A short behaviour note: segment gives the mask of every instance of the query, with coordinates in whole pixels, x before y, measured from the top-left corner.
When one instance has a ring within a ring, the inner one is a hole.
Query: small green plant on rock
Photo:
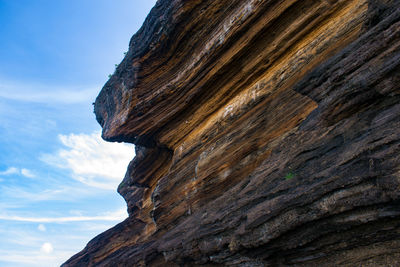
[[[292,172],[288,172],[285,177],[286,180],[290,180],[290,179],[294,178],[295,174]]]

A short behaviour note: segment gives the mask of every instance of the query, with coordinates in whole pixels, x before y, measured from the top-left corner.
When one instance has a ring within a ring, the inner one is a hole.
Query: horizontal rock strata
[[[400,2],[387,0],[228,0],[159,0],[140,29],[131,39],[129,52],[101,91],[95,103],[96,118],[103,128],[104,140],[136,143],[136,153],[118,190],[128,204],[129,218],[92,240],[85,248],[62,266],[396,266],[400,260]]]

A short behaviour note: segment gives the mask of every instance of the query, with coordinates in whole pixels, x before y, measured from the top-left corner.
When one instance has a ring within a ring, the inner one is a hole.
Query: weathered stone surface
[[[137,144],[137,154],[118,190],[128,203],[129,218],[91,241],[84,250],[70,259],[63,266],[384,266],[398,266],[400,256],[400,2],[386,0],[322,0],[318,1],[238,0],[159,0],[137,34],[131,40],[129,52],[102,90],[95,103],[95,112],[106,140],[129,142]]]

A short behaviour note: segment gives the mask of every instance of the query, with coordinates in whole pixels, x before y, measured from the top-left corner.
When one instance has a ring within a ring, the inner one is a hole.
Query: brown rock
[[[142,27],[132,38],[129,52],[100,93],[95,104],[96,117],[103,128],[103,139],[137,144],[137,154],[118,190],[128,203],[129,218],[92,240],[84,250],[67,261],[63,266],[389,266],[398,266],[400,256],[400,2],[385,0],[278,1],[242,0],[159,0]]]

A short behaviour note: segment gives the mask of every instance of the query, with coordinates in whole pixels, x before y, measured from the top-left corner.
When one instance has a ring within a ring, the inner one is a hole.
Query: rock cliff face
[[[129,52],[96,98],[95,111],[98,122],[102,125],[104,140],[136,143],[136,153],[118,190],[128,204],[129,218],[92,240],[85,248],[62,266],[347,266],[398,266],[400,259],[400,0],[159,0],[140,29],[131,39]]]

